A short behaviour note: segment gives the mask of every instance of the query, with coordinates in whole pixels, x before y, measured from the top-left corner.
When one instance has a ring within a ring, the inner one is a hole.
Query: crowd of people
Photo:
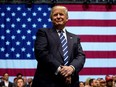
[[[82,87],[116,87],[116,75],[106,75],[105,78],[96,78],[98,79],[94,78],[90,78],[90,77],[85,80],[87,81],[80,81],[79,86]],[[2,77],[1,76],[0,87],[31,87],[33,80],[33,78],[28,78],[24,77],[21,73],[18,73],[14,79],[15,80],[11,82],[10,80],[9,82],[9,74],[8,73],[4,73]]]
[[[31,87],[32,83],[33,78],[32,80],[32,78],[28,78],[24,77],[21,73],[18,73],[14,79],[15,80],[11,82],[10,80],[9,82],[9,74],[8,73],[4,73],[2,77],[1,76],[0,87]]]
[[[81,81],[80,81],[79,85],[81,86],[79,87],[116,87],[116,75],[111,75],[113,76],[109,75],[106,75],[105,78],[96,78],[98,79],[92,78],[87,78],[85,82]]]

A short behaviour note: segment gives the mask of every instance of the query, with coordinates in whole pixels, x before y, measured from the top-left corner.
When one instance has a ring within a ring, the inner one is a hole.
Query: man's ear
[[[68,16],[66,20],[67,22],[68,20]]]

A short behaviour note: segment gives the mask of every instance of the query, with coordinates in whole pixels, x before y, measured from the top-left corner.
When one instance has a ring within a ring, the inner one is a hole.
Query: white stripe
[[[34,68],[38,67],[37,66],[37,61],[35,60],[12,60],[14,59],[8,60],[0,59],[0,68],[31,68],[29,69]]]
[[[96,59],[86,59],[86,61],[84,67],[92,67],[90,68],[94,67],[92,68],[97,67],[99,68],[104,67],[102,68],[108,67],[106,68],[110,67],[108,68],[115,67],[116,67],[116,58],[111,58],[113,59],[109,58],[111,59],[98,59],[94,58]]]
[[[116,12],[103,12],[99,11],[101,12],[96,11],[98,12],[94,11],[70,11],[69,14],[69,19],[74,19],[72,20],[81,19],[89,19],[102,20],[116,20]]]
[[[116,42],[108,42],[110,43],[106,42],[82,42],[81,44],[83,48],[84,51],[116,51]]]
[[[66,50],[68,46],[66,46],[63,50],[63,52]]]
[[[64,38],[61,43],[62,43],[66,40]]]
[[[67,62],[63,65],[67,65],[68,64],[68,60]]]
[[[105,76],[107,75],[80,75],[79,77],[79,81],[84,81],[84,82],[89,78],[93,78],[98,79],[96,78],[101,78],[105,79]],[[13,81],[15,77],[16,76],[9,76],[9,81],[13,82]],[[31,76],[25,76],[28,78],[34,78]],[[0,77],[1,77],[1,76],[0,75]]]
[[[62,47],[63,47],[63,49],[66,44],[67,43],[65,39],[65,43],[64,44],[62,43],[63,44]]]
[[[67,50],[63,56],[65,56],[68,52]]]
[[[116,42],[108,42],[110,43],[106,42],[82,42],[81,44],[83,48],[84,51],[116,51]]]
[[[64,35],[60,36],[60,39],[64,38],[63,37],[63,36]]]
[[[70,26],[66,27],[67,31],[68,31],[74,34],[81,35],[116,35],[116,27],[68,27]]]
[[[63,60],[66,61],[68,57],[69,56],[65,56],[67,57]]]
[[[36,69],[37,65],[37,64],[36,60],[19,60],[21,61],[17,60],[0,60],[0,68],[8,68],[6,69],[11,68],[18,68],[22,69],[20,68],[27,69],[25,68],[29,69],[33,68]],[[105,59],[94,58],[96,59],[91,59],[87,58],[85,63],[84,67],[116,67],[116,58],[112,58],[108,59],[104,58]]]

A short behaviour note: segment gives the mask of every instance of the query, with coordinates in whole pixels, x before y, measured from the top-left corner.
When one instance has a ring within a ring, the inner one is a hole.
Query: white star
[[[2,11],[1,16],[5,16],[5,13],[3,12]]]
[[[45,24],[44,23],[43,28],[46,28],[48,26]]]
[[[22,41],[23,40],[27,37],[23,35],[22,37]]]
[[[11,24],[11,27],[14,28],[15,28],[15,24]]]
[[[9,57],[9,54],[7,53],[4,55],[7,57]]]
[[[20,45],[20,42],[18,41],[17,40],[16,45]]]
[[[23,16],[27,16],[26,15],[25,11],[24,13],[22,13]]]
[[[39,23],[40,22],[43,20],[40,18],[37,19]]]
[[[32,13],[34,17],[35,16],[38,14],[34,12]]]
[[[3,24],[1,24],[1,28],[4,28],[6,26]]]
[[[8,12],[9,11],[12,9],[9,7],[6,8]]]
[[[25,52],[26,49],[24,47],[20,49],[22,50],[20,51]]]
[[[8,29],[7,28],[6,33],[10,33],[10,30]]]
[[[27,33],[30,34],[31,32],[31,30],[27,30]]]
[[[26,24],[24,24],[23,23],[22,28],[25,28],[26,26]]]
[[[3,53],[5,50],[5,48],[2,47],[1,50]]]
[[[18,21],[16,22],[20,22],[21,19],[19,18],[15,19]]]
[[[2,35],[1,38],[3,41],[5,38],[5,36]]]
[[[8,41],[6,41],[6,45],[9,45],[11,43]]]
[[[31,56],[32,55],[28,53],[27,56],[27,58],[30,58]]]
[[[16,57],[19,58],[20,56],[19,52],[18,54],[17,52]]]
[[[17,34],[20,34],[21,32],[22,31],[18,29],[17,32]]]
[[[48,22],[51,22],[51,19],[49,17]]]
[[[12,16],[15,16],[17,14],[13,12],[12,14],[11,12]]]
[[[11,51],[14,52],[15,50],[14,46],[13,48],[12,46]]]
[[[51,8],[49,6],[48,11],[51,11]]]
[[[48,14],[45,12],[44,11],[43,16],[46,16]]]
[[[35,40],[36,38],[35,34],[34,36],[33,34],[32,39]]]
[[[35,27],[38,25],[34,24],[32,26],[33,28],[37,28]]]
[[[20,11],[21,9],[21,7],[17,7],[17,11]]]
[[[10,22],[11,19],[10,18],[6,18],[6,21],[9,22]]]
[[[37,8],[39,12],[40,11],[43,9],[40,7]]]
[[[28,40],[27,45],[30,45],[32,43],[29,41]]]
[[[33,53],[34,52],[34,48],[32,48]]]
[[[29,18],[27,20],[28,22],[32,22],[30,21],[33,19]]]
[[[15,39],[15,36],[13,35],[11,36],[12,40]]]
[[[27,7],[28,11],[31,11],[32,8],[28,8]]]

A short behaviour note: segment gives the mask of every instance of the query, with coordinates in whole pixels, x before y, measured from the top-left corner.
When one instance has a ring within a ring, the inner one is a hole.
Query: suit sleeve
[[[60,65],[60,61],[59,63],[53,56],[50,51],[49,45],[46,33],[44,30],[40,29],[37,33],[36,35],[35,46],[34,44],[35,51],[35,55],[36,59],[38,62],[39,63],[44,67],[49,68],[50,71],[51,69],[51,72],[55,73],[57,69]]]
[[[73,58],[70,64],[71,65],[73,65],[75,69],[75,73],[79,73],[83,67],[85,62],[85,55],[83,51],[82,47],[80,43],[80,38],[76,38],[76,40],[74,44],[73,45]]]

